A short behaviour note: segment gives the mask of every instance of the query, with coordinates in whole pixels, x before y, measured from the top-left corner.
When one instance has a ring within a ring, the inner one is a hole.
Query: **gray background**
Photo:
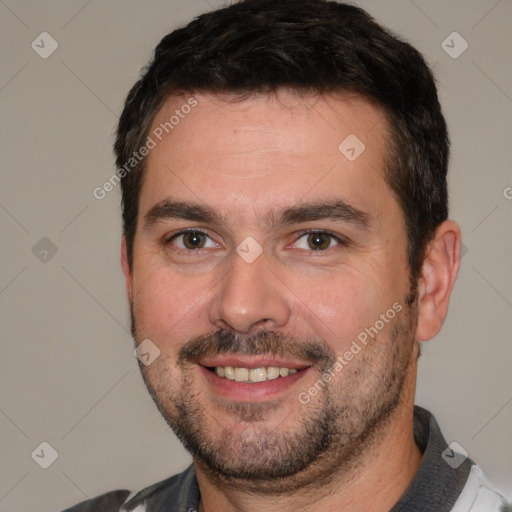
[[[2,331],[0,411],[1,447],[0,511],[4,512],[53,511],[114,488],[138,489],[186,468],[190,459],[158,413],[143,384],[134,357],[119,257],[120,222],[118,189],[99,202],[91,193],[115,172],[111,150],[114,128],[126,94],[161,37],[193,16],[222,4],[211,0],[100,1],[96,0],[0,0],[2,59],[0,86],[2,184],[0,198],[0,219],[3,239],[0,272]],[[458,441],[483,468],[492,482],[512,495],[512,371],[512,282],[510,268],[512,249],[512,201],[504,196],[512,185],[511,161],[512,77],[510,56],[512,11],[511,0],[387,1],[357,1],[380,21],[416,45],[434,67],[453,143],[450,181],[452,217],[461,224],[466,248],[447,323],[439,337],[425,345],[420,363],[417,403],[433,410],[448,441]],[[48,31],[60,46],[48,59],[42,59],[30,46],[42,31]],[[45,440],[59,453],[56,461],[44,471],[30,455]],[[469,43],[469,48],[455,60],[440,45],[455,30]],[[46,236],[58,250],[54,256],[48,243]]]

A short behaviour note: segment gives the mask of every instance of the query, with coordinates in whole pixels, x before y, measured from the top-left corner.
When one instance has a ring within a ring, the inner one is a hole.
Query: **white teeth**
[[[219,366],[215,368],[215,372],[218,376],[239,382],[263,382],[267,380],[273,380],[279,377],[285,377],[297,373],[298,369],[291,369],[284,367],[263,367],[251,369],[238,367],[229,367],[231,366],[223,367]]]
[[[280,372],[279,367],[268,367],[267,370],[267,378],[268,380],[272,380],[277,378],[280,376]]]
[[[234,371],[234,380],[238,382],[243,382],[249,380],[249,370],[246,368],[235,368]]]
[[[249,380],[253,382],[262,382],[266,380],[267,380],[267,372],[266,368],[258,368],[254,369],[249,370]]]

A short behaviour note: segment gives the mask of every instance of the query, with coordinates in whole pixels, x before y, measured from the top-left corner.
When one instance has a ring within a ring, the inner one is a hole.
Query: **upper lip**
[[[311,363],[294,360],[287,360],[283,358],[277,358],[273,356],[265,356],[257,355],[251,356],[223,354],[198,360],[198,364],[207,367],[227,367],[225,366],[253,369],[263,367],[282,367],[292,369],[301,369],[312,365]]]

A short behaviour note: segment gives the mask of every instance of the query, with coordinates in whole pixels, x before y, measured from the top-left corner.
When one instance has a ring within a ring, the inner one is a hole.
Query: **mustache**
[[[224,329],[211,334],[196,337],[186,342],[181,348],[178,355],[178,364],[196,363],[203,358],[222,354],[259,355],[271,355],[283,357],[292,356],[308,361],[326,371],[335,364],[336,356],[332,349],[324,342],[318,339],[302,340],[272,331],[260,331],[247,336],[240,336]]]

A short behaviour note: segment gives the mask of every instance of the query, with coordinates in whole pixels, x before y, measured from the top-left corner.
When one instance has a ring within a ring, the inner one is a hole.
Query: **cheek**
[[[158,266],[151,268],[149,266],[139,265],[140,272],[134,271],[134,312],[136,320],[138,337],[149,338],[162,348],[173,346],[172,340],[177,340],[181,343],[183,339],[197,335],[197,331],[191,332],[191,326],[197,327],[201,309],[201,299],[204,295],[205,291],[204,283],[199,283],[198,279],[176,275],[167,268]]]
[[[341,353],[348,349],[354,339],[377,321],[400,297],[400,293],[394,288],[392,283],[382,281],[378,273],[351,269],[341,273],[331,272],[322,277],[316,276],[313,282],[303,277],[297,282],[296,291],[296,296],[300,298],[296,303],[296,310],[300,310],[299,315],[307,319],[313,332],[328,342],[336,352]]]
[[[345,344],[349,345],[352,337],[364,327],[369,319],[373,318],[378,307],[378,292],[366,278],[355,273],[351,274],[337,275],[332,273],[321,278],[316,277],[313,283],[303,278],[298,284],[296,296],[303,300],[297,301],[297,307],[302,311],[301,313],[313,323],[315,333],[327,340],[332,340],[333,348],[338,349],[333,345],[341,345],[340,350]]]

